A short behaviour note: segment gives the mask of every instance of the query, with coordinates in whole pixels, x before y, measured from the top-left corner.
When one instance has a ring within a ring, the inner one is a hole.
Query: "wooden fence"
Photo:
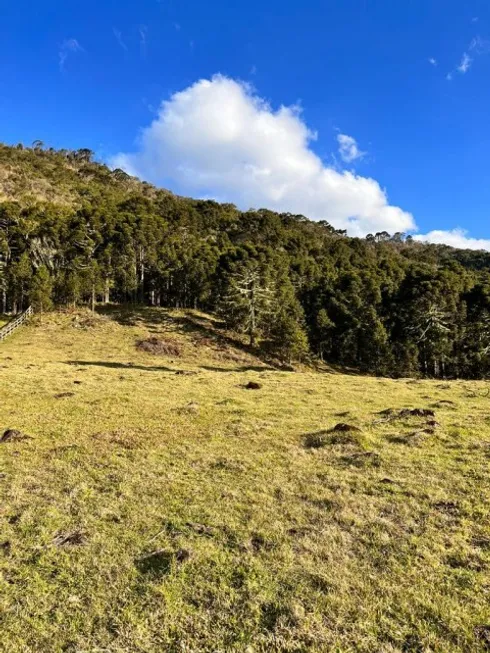
[[[34,313],[31,305],[25,311],[8,322],[4,327],[0,328],[0,342],[4,339],[18,328],[25,323],[28,318]]]

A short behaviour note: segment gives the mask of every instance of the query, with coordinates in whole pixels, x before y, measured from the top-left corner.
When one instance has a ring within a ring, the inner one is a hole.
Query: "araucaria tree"
[[[255,345],[258,334],[262,331],[271,312],[272,298],[272,290],[267,284],[258,266],[251,266],[234,273],[228,279],[228,287],[220,302],[220,312],[229,326],[247,334],[251,346]]]

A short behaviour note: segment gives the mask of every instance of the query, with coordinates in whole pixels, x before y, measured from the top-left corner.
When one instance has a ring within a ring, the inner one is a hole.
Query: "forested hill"
[[[302,216],[276,213],[262,208],[242,212],[232,205],[180,197],[95,162],[90,151],[47,150],[39,141],[32,148],[0,146],[0,288],[4,313],[19,311],[30,302],[40,311],[56,305],[91,305],[104,302],[137,302],[165,306],[198,308],[221,314],[229,326],[247,333],[252,345],[283,361],[315,355],[329,362],[376,374],[481,377],[488,373],[490,356],[490,254],[416,243],[400,234],[376,234],[353,240],[324,222],[313,222]]]

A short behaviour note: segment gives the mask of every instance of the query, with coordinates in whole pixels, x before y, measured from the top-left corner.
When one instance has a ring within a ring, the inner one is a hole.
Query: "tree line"
[[[401,234],[374,233],[363,239],[350,238],[324,221],[313,222],[301,215],[281,214],[264,209],[240,211],[234,205],[179,197],[95,162],[90,150],[67,151],[45,150],[39,141],[32,148],[0,146],[0,171],[8,169],[0,203],[0,310],[15,313],[32,303],[38,311],[48,311],[55,305],[79,306],[113,302],[200,309],[221,315],[228,327],[246,332],[251,345],[285,362],[314,356],[331,363],[378,375],[485,378],[490,364],[490,256],[484,252],[474,252],[415,242]]]

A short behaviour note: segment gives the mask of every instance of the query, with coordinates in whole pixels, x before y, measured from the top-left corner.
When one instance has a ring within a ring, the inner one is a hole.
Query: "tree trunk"
[[[108,304],[110,300],[110,283],[109,278],[106,278],[105,282],[104,295],[104,304]]]

